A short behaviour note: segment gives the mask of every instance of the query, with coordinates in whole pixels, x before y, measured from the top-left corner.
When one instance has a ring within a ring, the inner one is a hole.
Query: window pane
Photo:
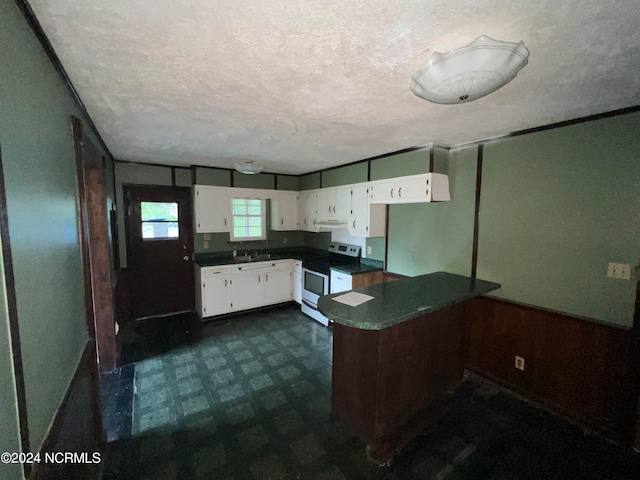
[[[179,227],[178,222],[166,222],[158,221],[160,222],[144,221],[142,224],[142,239],[171,239],[179,237]]]
[[[175,202],[141,202],[141,216],[142,221],[178,221],[178,204]]]
[[[261,209],[260,205],[256,206],[252,205],[248,207],[248,214],[251,215],[261,215]]]
[[[233,228],[231,233],[232,239],[262,239],[266,238],[264,212],[264,205],[263,200],[257,199],[232,199],[233,213]]]

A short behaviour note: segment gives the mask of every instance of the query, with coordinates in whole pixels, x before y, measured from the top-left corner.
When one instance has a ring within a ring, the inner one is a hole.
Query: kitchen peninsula
[[[464,364],[464,324],[472,298],[500,288],[500,284],[442,272],[429,274],[362,288],[355,291],[375,298],[354,307],[335,301],[336,294],[320,297],[318,304],[319,310],[334,322],[332,382],[332,412],[350,424],[367,443],[367,453],[373,462],[383,462],[422,430],[446,391],[462,379]]]

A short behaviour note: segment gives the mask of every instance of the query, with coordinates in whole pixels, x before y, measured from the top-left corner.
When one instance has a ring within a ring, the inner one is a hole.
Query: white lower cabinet
[[[230,268],[210,267],[196,268],[196,284],[201,286],[196,292],[196,308],[201,318],[228,313],[232,311],[232,301],[230,272]]]
[[[332,270],[330,273],[330,294],[352,290],[352,276],[344,273],[338,272]]]
[[[203,318],[290,301],[293,297],[293,261],[289,259],[267,262],[246,263],[240,266],[210,267],[196,267],[196,284],[201,286],[196,292],[196,308],[199,315]]]
[[[302,303],[302,262],[298,260],[294,260],[293,263],[293,300],[300,304]]]
[[[263,305],[263,287],[261,283],[262,279],[260,273],[240,273],[232,276],[232,310],[236,311],[259,307]]]
[[[285,302],[292,300],[292,277],[291,264],[287,265],[281,265],[278,267],[263,274],[264,302],[265,305]]]

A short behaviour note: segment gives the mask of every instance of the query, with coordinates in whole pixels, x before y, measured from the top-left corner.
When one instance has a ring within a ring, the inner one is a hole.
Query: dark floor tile
[[[334,480],[511,479],[535,479],[628,480],[640,478],[640,457],[616,447],[508,394],[485,382],[463,382],[452,407],[395,455],[389,465],[376,466],[367,459],[364,442],[343,422],[330,416],[332,331],[309,319],[290,305],[201,324],[193,314],[125,325],[120,336],[123,359],[134,363],[101,377],[103,416],[109,439],[103,479],[168,479],[265,480],[269,479]]]

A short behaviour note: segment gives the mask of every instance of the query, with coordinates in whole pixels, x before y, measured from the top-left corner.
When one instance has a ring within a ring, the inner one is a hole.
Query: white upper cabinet
[[[307,191],[300,192],[300,204],[299,208],[300,216],[300,229],[306,231],[315,231],[317,200],[317,195],[315,190],[309,190]]]
[[[397,196],[397,188],[395,179],[386,180],[370,182],[369,186],[370,192],[370,203],[385,204],[394,203]]]
[[[301,229],[299,223],[299,192],[293,191],[276,191],[271,200],[271,230],[288,231]]]
[[[349,219],[347,227],[350,235],[365,237],[377,237],[385,235],[386,225],[386,206],[383,204],[370,204],[369,199],[369,184],[363,183],[354,185],[350,187],[351,207]]]
[[[341,187],[336,187],[334,195],[334,208],[333,206],[334,219],[343,220],[349,220],[351,213],[352,200],[351,195],[351,186],[343,186]]]
[[[335,188],[323,188],[316,191],[317,193],[317,220],[324,220],[333,219],[334,217],[333,209],[335,208]]]
[[[229,232],[231,224],[231,189],[226,187],[200,186],[194,186],[194,223],[196,233],[206,233]]]
[[[450,201],[448,176],[444,174],[432,173],[423,174],[371,182],[370,185],[370,204],[391,204],[414,203],[441,201]]]
[[[319,196],[323,189],[318,189],[316,190],[309,190],[300,192],[300,202],[299,209],[300,215],[299,220],[300,226],[298,229],[311,232],[323,232],[329,230],[318,227],[319,216],[318,214]]]
[[[335,221],[346,222],[350,216],[351,204],[351,190],[350,186],[341,186],[339,187],[324,188],[317,190],[318,200],[318,212],[317,217],[318,221]]]
[[[384,227],[380,230],[380,225],[385,223],[385,214],[378,205],[443,201],[450,201],[448,175],[436,173],[428,173],[350,185],[303,191],[303,192],[206,186],[194,186],[194,200],[195,210],[194,221],[196,233],[206,233],[229,232],[231,228],[231,198],[250,198],[271,199],[271,229],[284,231],[299,230],[314,232],[328,231],[327,227],[343,227],[346,222],[351,235],[371,237],[384,235]],[[366,203],[362,198],[366,194]]]

